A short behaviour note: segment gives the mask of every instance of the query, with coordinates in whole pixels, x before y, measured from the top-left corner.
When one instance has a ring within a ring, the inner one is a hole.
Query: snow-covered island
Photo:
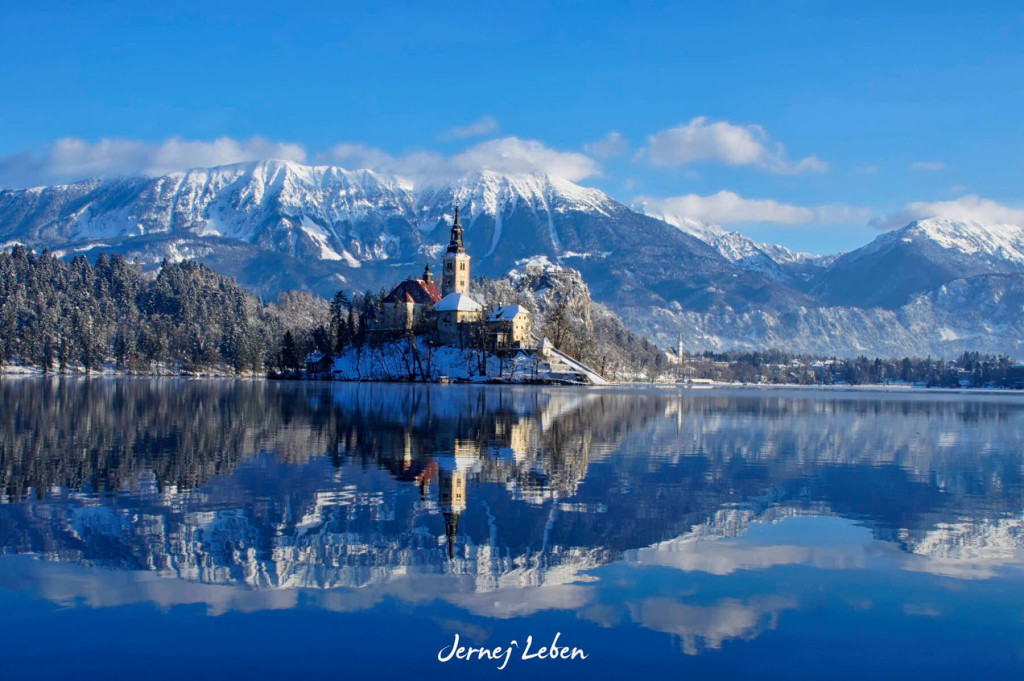
[[[601,384],[608,383],[601,374],[556,347],[552,340],[534,335],[530,309],[521,303],[498,304],[486,307],[470,295],[470,257],[465,248],[458,208],[456,204],[449,245],[444,256],[441,283],[438,287],[428,264],[419,278],[411,277],[397,284],[381,301],[379,314],[368,320],[368,336],[361,342],[339,347],[336,358],[316,350],[305,358],[304,377],[337,380],[429,381],[433,382],[458,381],[536,383]]]

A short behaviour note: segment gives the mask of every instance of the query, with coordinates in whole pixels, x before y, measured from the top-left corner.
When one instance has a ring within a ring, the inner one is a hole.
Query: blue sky
[[[672,3],[473,4],[409,3],[249,3],[6,3],[0,10],[0,58],[6,66],[0,112],[0,186],[16,187],[124,172],[154,172],[269,155],[392,171],[415,180],[479,166],[507,170],[542,169],[674,215],[685,214],[800,249],[827,252],[858,246],[903,219],[940,211],[981,219],[1024,222],[1020,193],[1024,153],[1024,7],[1018,3]]]

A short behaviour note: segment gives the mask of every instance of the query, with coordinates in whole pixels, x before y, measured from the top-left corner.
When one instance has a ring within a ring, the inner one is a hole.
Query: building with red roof
[[[410,278],[398,284],[383,300],[383,317],[381,329],[395,331],[412,329],[418,320],[422,319],[442,297],[439,287],[435,284],[428,264],[424,270],[423,277],[419,279]]]

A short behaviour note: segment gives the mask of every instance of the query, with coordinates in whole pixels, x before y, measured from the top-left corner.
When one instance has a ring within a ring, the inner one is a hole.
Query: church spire
[[[465,252],[463,240],[463,228],[461,224],[459,215],[460,209],[459,202],[455,203],[455,211],[453,224],[451,228],[451,237],[448,249],[449,253],[461,253]]]
[[[452,293],[464,293],[468,294],[470,277],[470,258],[463,241],[464,230],[460,220],[460,205],[456,201],[454,219],[451,228],[451,236],[449,245],[443,259],[443,269],[441,285],[441,294],[446,296]]]

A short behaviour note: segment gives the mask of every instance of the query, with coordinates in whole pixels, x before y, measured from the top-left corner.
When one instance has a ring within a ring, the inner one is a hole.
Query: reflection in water
[[[548,610],[576,610],[581,618],[610,628],[633,624],[676,636],[687,654],[720,647],[725,640],[754,638],[801,604],[793,593],[726,595],[704,603],[628,585],[651,569],[724,576],[770,568],[897,571],[960,578],[992,578],[1024,565],[1024,408],[1011,398],[752,394],[361,384],[294,384],[240,381],[56,379],[0,381],[0,552],[0,587],[33,590],[56,602],[106,606],[137,602],[205,604],[211,613],[296,607],[301,597],[325,610],[366,610],[391,597],[416,605],[440,601],[487,618],[519,617]],[[628,571],[618,582],[602,577],[602,566]]]

